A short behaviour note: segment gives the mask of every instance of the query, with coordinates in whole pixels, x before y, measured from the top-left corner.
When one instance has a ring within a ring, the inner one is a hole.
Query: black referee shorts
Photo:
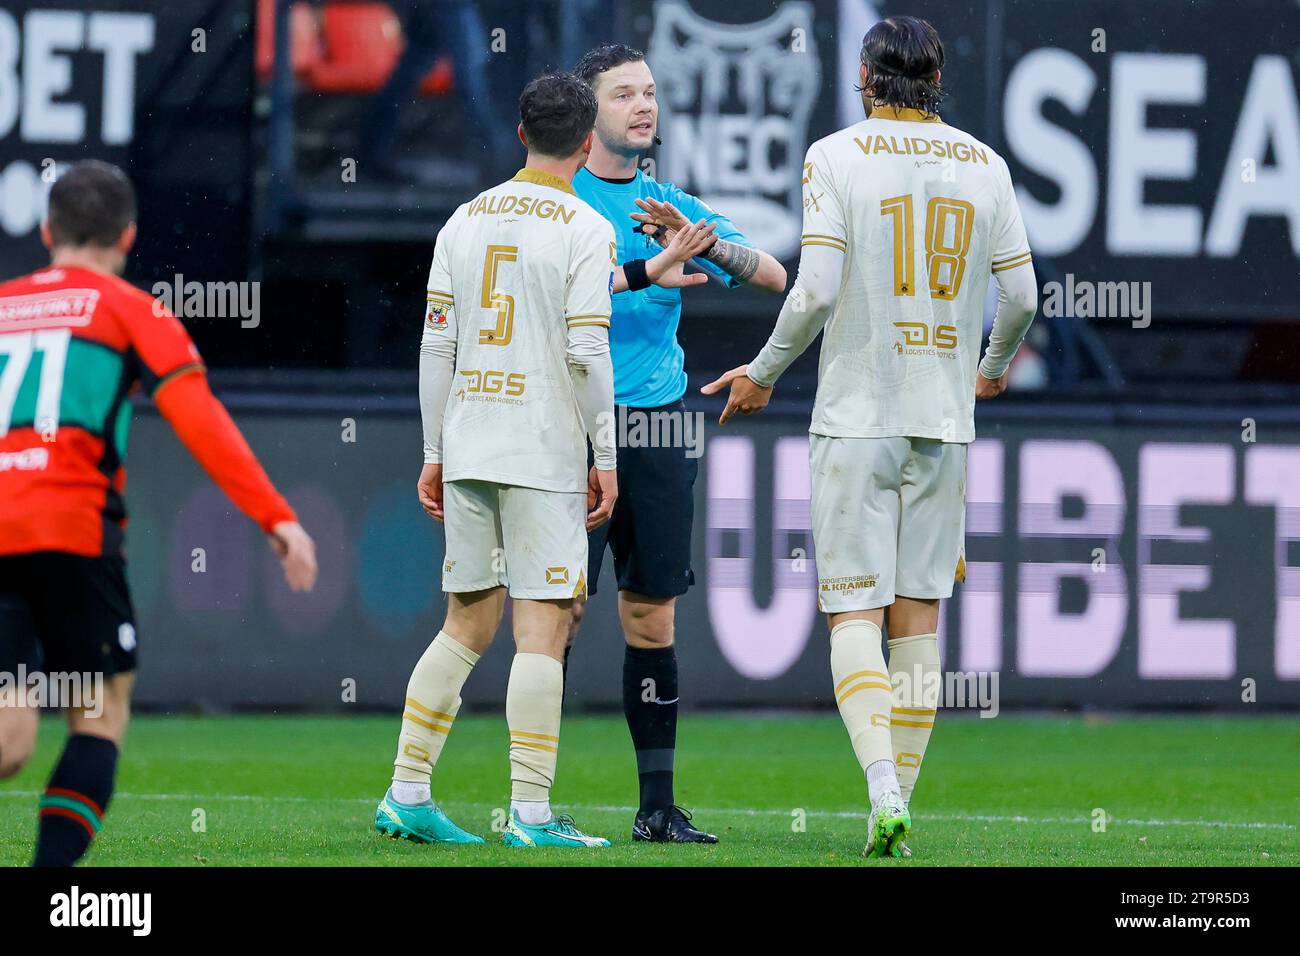
[[[58,673],[98,673],[106,677],[135,670],[137,664],[135,617],[128,590],[124,559],[119,556],[90,557],[61,552],[39,552],[0,556],[0,671],[15,673],[21,663],[29,672]]]
[[[691,448],[683,441],[662,439],[673,436],[700,443],[704,436],[689,423],[682,400],[655,408],[615,407],[618,432],[617,469],[619,492],[611,520],[589,534],[588,593],[594,596],[607,547],[612,553],[618,589],[660,599],[683,595],[695,581],[691,563],[691,535],[694,511],[694,484],[697,477],[701,444]]]

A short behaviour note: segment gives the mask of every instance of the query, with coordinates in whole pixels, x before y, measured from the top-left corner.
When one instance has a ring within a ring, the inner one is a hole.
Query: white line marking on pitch
[[[158,794],[122,792],[114,795],[115,799],[200,802],[223,801],[281,803],[338,803],[375,804],[374,798],[314,797],[286,795],[207,794]],[[1012,823],[1062,825],[1091,825],[1092,817],[1036,817],[1022,815],[922,813],[917,816],[919,820],[974,823]],[[1296,825],[1287,823],[1190,820],[1133,819],[1108,817],[1108,824],[1159,827],[1204,827],[1228,829],[1296,830]],[[708,815],[773,816],[790,817],[790,810],[754,808],[697,808],[696,812]],[[635,813],[638,808],[631,806],[565,804],[566,808],[582,811],[616,813]],[[866,808],[855,811],[806,810],[807,816],[866,820]],[[39,790],[0,790],[0,797],[35,799],[42,795]],[[496,804],[468,803],[452,800],[450,805],[477,808],[496,808]]]

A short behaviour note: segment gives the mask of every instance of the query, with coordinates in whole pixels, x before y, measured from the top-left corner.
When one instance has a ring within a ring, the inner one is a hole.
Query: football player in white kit
[[[864,37],[859,78],[868,118],[812,144],[803,167],[804,227],[799,274],[766,345],[755,359],[704,387],[705,395],[731,385],[721,422],[765,407],[777,379],[824,329],[810,439],[813,525],[820,609],[828,615],[835,698],[867,782],[871,802],[866,853],[871,856],[910,856],[904,841],[911,827],[909,802],[935,718],[942,681],[937,638],[939,603],[963,577],[966,447],[974,438],[974,400],[995,397],[1005,389],[1008,367],[1037,310],[1037,290],[1026,235],[1006,163],[990,147],[943,122],[938,113],[944,47],[930,23],[901,15],[878,22]],[[997,280],[1000,303],[983,361],[979,359],[984,298],[991,273]],[[888,666],[882,651],[882,623],[890,636]]]
[[[419,369],[425,460],[417,490],[426,512],[446,525],[446,557],[442,571],[449,606],[443,628],[419,660],[408,684],[392,787],[376,809],[375,828],[388,835],[428,843],[482,843],[483,839],[458,827],[432,799],[429,779],[461,705],[460,689],[501,622],[507,591],[514,600],[513,620],[516,648],[507,689],[506,714],[510,733],[511,809],[502,841],[510,846],[609,846],[608,840],[580,832],[570,817],[553,815],[548,799],[558,756],[563,681],[561,667],[573,598],[585,595],[588,529],[608,519],[617,493],[614,438],[607,421],[613,406],[613,375],[608,343],[614,240],[611,224],[575,195],[570,182],[590,151],[597,103],[588,85],[567,74],[550,74],[531,82],[520,97],[520,136],[528,150],[526,164],[513,179],[487,190],[457,209],[438,235],[429,280]],[[592,510],[588,514],[587,438],[594,450]]]

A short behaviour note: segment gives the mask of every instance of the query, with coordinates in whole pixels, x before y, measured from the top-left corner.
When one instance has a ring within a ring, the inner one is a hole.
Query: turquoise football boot
[[[374,820],[374,828],[380,833],[395,839],[405,839],[419,843],[480,844],[485,842],[483,838],[465,831],[458,826],[432,801],[417,805],[402,804],[394,799],[390,790],[378,805]]]
[[[508,825],[502,836],[502,843],[507,846],[518,847],[610,847],[608,839],[585,834],[576,827],[572,818],[568,815],[552,816],[551,820],[541,824],[533,825],[523,823],[512,808]]]

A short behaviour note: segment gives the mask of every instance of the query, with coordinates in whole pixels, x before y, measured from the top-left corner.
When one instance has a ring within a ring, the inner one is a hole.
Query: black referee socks
[[[640,787],[640,809],[644,814],[673,806],[673,772],[678,706],[678,670],[674,647],[647,649],[625,646],[623,698],[625,714],[636,752]]]
[[[112,795],[118,752],[116,744],[104,738],[82,734],[75,734],[68,737],[60,759],[39,802],[38,835],[34,866],[70,867],[81,858],[102,826],[103,816]]]

